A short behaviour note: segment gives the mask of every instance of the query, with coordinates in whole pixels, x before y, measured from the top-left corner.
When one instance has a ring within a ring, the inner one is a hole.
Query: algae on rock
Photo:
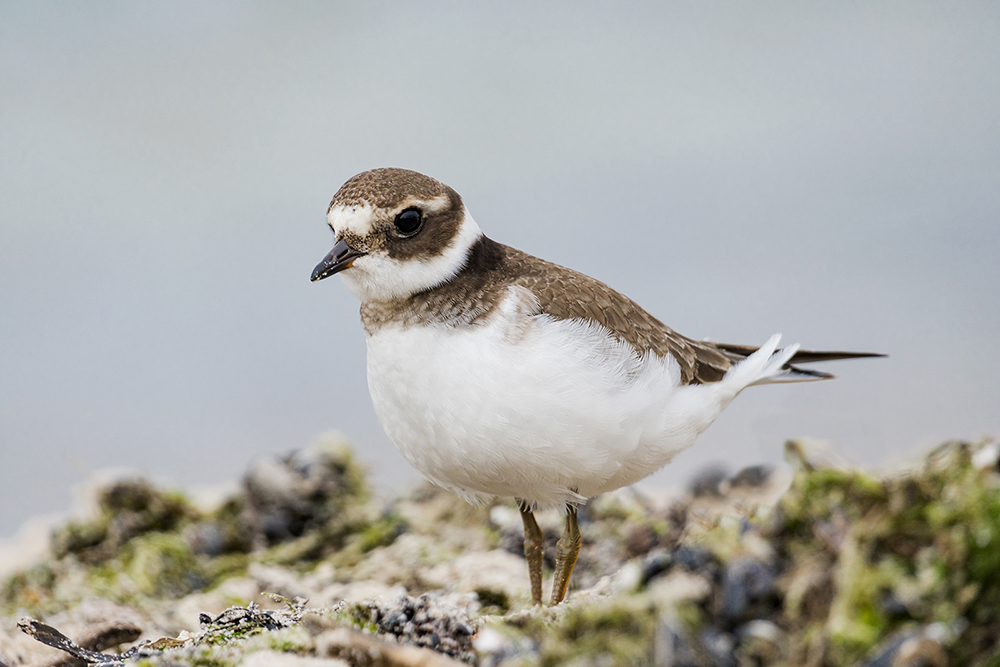
[[[1000,666],[1000,446],[985,442],[944,444],[910,469],[888,475],[826,466],[801,454],[806,448],[793,442],[787,447],[796,467],[786,489],[755,496],[746,489],[768,483],[765,472],[712,476],[710,488],[661,506],[628,489],[595,500],[579,510],[585,550],[569,601],[554,609],[530,607],[517,509],[507,501],[473,508],[446,492],[425,486],[382,507],[371,499],[364,477],[349,450],[337,442],[256,465],[237,494],[215,509],[198,508],[178,494],[160,491],[142,480],[123,480],[100,492],[97,516],[56,530],[51,557],[0,584],[0,613],[53,617],[96,595],[132,608],[160,631],[180,631],[185,608],[268,591],[326,600],[290,627],[198,635],[222,638],[168,651],[148,664],[231,664],[260,649],[352,659],[353,651],[398,655],[386,647],[421,647],[488,667],[531,665],[817,666],[882,665],[917,655],[930,665]],[[559,524],[559,512],[539,513],[539,522]]]

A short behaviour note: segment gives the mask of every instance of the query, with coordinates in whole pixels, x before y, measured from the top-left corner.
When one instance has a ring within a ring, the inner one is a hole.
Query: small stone
[[[695,497],[720,497],[724,495],[725,491],[724,486],[728,476],[727,470],[720,466],[710,466],[700,471],[694,476],[689,484],[689,491]]]
[[[657,544],[657,536],[652,526],[645,524],[635,524],[628,526],[623,537],[623,542],[630,556],[640,556],[649,552]]]
[[[781,635],[781,630],[777,625],[770,621],[760,619],[756,619],[747,623],[739,628],[736,633],[739,640],[742,641],[752,638],[765,640],[775,644],[780,641]]]
[[[707,573],[714,574],[717,564],[715,558],[709,550],[699,547],[681,546],[672,553],[672,558],[677,565],[689,571],[697,573]]]
[[[491,628],[485,628],[479,632],[473,640],[473,645],[477,651],[484,653],[494,653],[500,650],[507,642],[503,635],[499,632]]]
[[[729,479],[730,486],[734,488],[758,488],[767,484],[773,472],[773,467],[764,465],[756,465],[746,467],[742,469]]]
[[[643,583],[643,565],[637,560],[632,560],[627,563],[612,577],[611,586],[613,591],[627,593],[633,592],[639,589]]]
[[[403,628],[407,621],[406,615],[401,612],[397,612],[389,615],[383,622],[384,627],[390,632],[399,632]]]
[[[721,611],[724,618],[731,620],[737,620],[743,617],[752,603],[762,599],[771,593],[774,583],[774,574],[769,566],[755,559],[740,557],[735,559],[726,566],[723,578]]]
[[[883,591],[879,598],[879,605],[883,612],[892,617],[902,617],[907,616],[909,612],[905,603],[892,591]]]
[[[755,619],[738,628],[735,633],[739,647],[738,651],[741,656],[759,661],[759,664],[769,664],[775,661],[781,652],[782,632],[778,626],[769,620]]]
[[[674,559],[670,553],[663,549],[657,549],[647,554],[642,563],[642,575],[641,584],[646,585],[654,578],[664,572],[669,570],[674,563]]]
[[[214,523],[200,523],[190,527],[183,535],[194,553],[209,556],[218,556],[224,553],[226,544],[220,527]]]
[[[440,653],[464,660],[474,655],[473,642],[474,628],[466,612],[447,604],[437,594],[425,594],[417,598],[404,595],[394,599],[376,598],[367,602],[379,634],[390,635],[401,643],[431,648]],[[470,604],[476,599],[469,595],[468,600]]]
[[[705,664],[701,652],[685,631],[681,623],[673,619],[667,619],[661,623],[654,638],[654,664],[663,667],[698,667]]]
[[[918,631],[906,630],[895,633],[886,639],[876,651],[874,656],[864,663],[863,667],[948,667],[949,663],[948,657],[938,639],[941,635],[939,624],[933,624]]]
[[[990,442],[975,450],[971,458],[971,462],[974,467],[979,470],[984,470],[989,468],[996,469],[1000,460],[1000,442]]]
[[[734,653],[736,642],[734,637],[730,634],[711,627],[703,630],[699,637],[704,650],[711,656],[713,667],[737,667],[737,662]]]

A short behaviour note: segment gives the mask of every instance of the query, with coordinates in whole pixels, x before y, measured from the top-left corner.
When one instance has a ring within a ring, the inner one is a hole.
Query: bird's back
[[[455,326],[467,326],[479,323],[490,316],[514,286],[528,290],[537,302],[537,314],[560,320],[578,320],[592,323],[604,328],[616,339],[628,345],[639,355],[671,356],[678,364],[682,384],[701,384],[719,381],[734,362],[745,356],[719,349],[712,343],[695,341],[674,331],[626,296],[594,278],[494,241],[484,236],[471,248],[466,264],[456,276],[443,284],[393,303],[370,303],[362,305],[362,317],[368,332],[390,323],[417,324],[421,322],[451,323]]]

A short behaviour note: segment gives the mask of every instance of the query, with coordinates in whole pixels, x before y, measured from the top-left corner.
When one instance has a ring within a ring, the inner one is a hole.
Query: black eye
[[[407,237],[414,235],[419,231],[422,225],[422,216],[420,211],[415,208],[409,208],[397,215],[395,219],[395,226],[400,236]]]

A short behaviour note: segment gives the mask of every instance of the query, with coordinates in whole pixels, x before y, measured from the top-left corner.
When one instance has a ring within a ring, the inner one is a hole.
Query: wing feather
[[[581,319],[595,321],[620,340],[632,346],[640,354],[651,353],[661,357],[672,356],[680,366],[682,383],[697,384],[719,381],[733,364],[733,358],[710,343],[692,340],[671,329],[627,297],[595,279],[575,271],[537,258],[509,247],[505,247],[505,262],[516,283],[529,289],[538,300],[541,312],[557,319]]]

